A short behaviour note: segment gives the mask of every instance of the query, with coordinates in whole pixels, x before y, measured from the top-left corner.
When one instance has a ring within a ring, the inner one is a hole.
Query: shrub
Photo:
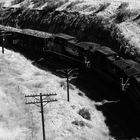
[[[60,87],[62,87],[65,91],[67,88],[67,82],[65,81],[60,81]],[[74,90],[75,89],[73,85],[69,83],[69,89]]]
[[[131,11],[128,9],[126,8],[130,5],[128,4],[130,3],[125,2],[121,3],[121,5],[117,8],[117,12],[116,13],[113,17],[115,16],[116,17],[115,20],[116,23],[120,23],[128,19],[133,18],[133,20],[137,17],[138,13],[137,11]]]
[[[136,13],[134,12],[129,11],[131,10],[120,10],[116,15],[115,21],[116,23],[120,23],[126,21],[126,20],[131,18],[132,17],[136,15]]]
[[[85,119],[90,120],[91,120],[91,116],[88,109],[84,108],[82,109],[80,109],[78,113],[80,115]]]
[[[122,10],[126,9],[129,5],[129,3],[127,2],[122,2],[118,8],[116,9],[118,10],[122,9]]]
[[[84,96],[83,93],[79,92],[78,91],[78,95],[83,97]]]
[[[66,9],[70,10],[74,8],[77,4],[82,3],[83,2],[79,0],[72,2],[66,7]]]
[[[85,122],[84,121],[80,121],[76,120],[72,122],[72,124],[83,127],[85,126]]]
[[[13,5],[16,4],[23,2],[25,0],[14,0],[12,3]]]

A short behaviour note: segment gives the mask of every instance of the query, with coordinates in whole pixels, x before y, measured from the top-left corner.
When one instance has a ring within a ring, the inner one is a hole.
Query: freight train
[[[21,50],[28,51],[28,52],[44,54],[47,58],[52,57],[50,58],[54,57],[59,60],[63,60],[76,66],[87,70],[88,71],[94,71],[98,72],[101,76],[105,76],[107,80],[108,79],[112,79],[118,84],[119,84],[122,90],[123,91],[127,93],[133,102],[136,108],[140,111],[140,64],[130,59],[125,59],[120,56],[115,52],[108,47],[104,46],[91,42],[79,42],[75,37],[62,33],[54,34],[50,34],[45,32],[37,31],[29,29],[23,29],[23,30],[10,27],[8,27],[0,26],[0,30],[1,30],[11,35],[5,37],[6,39],[6,43],[5,47],[11,48],[15,48]],[[3,45],[3,41],[1,39],[0,41],[0,45]]]

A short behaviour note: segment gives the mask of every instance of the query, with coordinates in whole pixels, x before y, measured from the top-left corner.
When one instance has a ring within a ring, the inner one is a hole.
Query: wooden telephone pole
[[[7,31],[0,31],[0,37],[2,37],[2,52],[4,55],[4,47],[6,47],[6,38],[8,35],[12,35],[10,34],[8,34]],[[1,5],[0,8],[3,12],[4,10],[2,6]],[[3,18],[2,21],[2,25],[4,25],[3,22]]]
[[[5,31],[1,31],[2,35],[1,33],[0,37],[2,37],[2,52],[4,55],[4,49],[6,46],[6,37],[12,34],[9,34]]]
[[[44,116],[44,107],[47,103],[56,101],[58,100],[54,99],[47,99],[47,97],[57,95],[56,92],[54,95],[53,93],[49,94],[41,94],[40,92],[40,95],[25,95],[25,98],[30,98],[30,101],[27,102],[26,100],[26,104],[40,104],[40,106],[38,105],[36,106],[39,106],[41,110],[42,125],[43,139],[44,140],[46,140],[45,135],[45,131]],[[42,103],[46,103],[45,105]],[[41,97],[45,96],[44,97],[44,98]],[[33,100],[35,101],[32,101]]]
[[[62,72],[62,76],[66,78],[67,86],[67,101],[69,102],[70,101],[69,88],[69,82],[73,79],[77,78],[78,71],[77,73],[78,68],[74,68],[76,69],[60,69],[56,71]]]

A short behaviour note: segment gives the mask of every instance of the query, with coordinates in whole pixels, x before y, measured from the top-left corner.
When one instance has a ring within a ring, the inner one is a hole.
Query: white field
[[[109,136],[109,132],[108,128],[105,123],[105,118],[102,113],[98,111],[95,107],[95,102],[90,100],[84,95],[83,97],[76,94],[81,91],[72,85],[74,89],[70,89],[70,104],[67,100],[65,83],[62,87],[60,83],[66,80],[60,78],[53,75],[48,71],[44,71],[32,65],[31,61],[28,60],[19,54],[5,49],[5,54],[3,55],[0,51],[0,140],[42,140],[41,114],[39,113],[40,109],[35,105],[29,105],[25,104],[25,95],[44,93],[44,94],[52,92],[58,94],[55,98],[59,101],[46,104],[44,108],[46,140],[109,140],[114,139]],[[82,117],[77,113],[79,109],[83,108],[88,109],[91,115],[91,120],[87,120]],[[80,126],[72,124],[73,121],[82,121],[85,126]]]

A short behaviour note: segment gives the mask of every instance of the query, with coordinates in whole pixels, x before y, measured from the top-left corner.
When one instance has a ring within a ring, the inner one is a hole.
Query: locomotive
[[[75,37],[62,33],[54,34],[50,34],[45,32],[32,30],[30,29],[18,29],[11,27],[5,27],[0,25],[0,30],[2,30],[11,34],[5,38],[7,42],[5,47],[11,48],[15,48],[21,50],[25,50],[32,53],[37,52],[35,53],[45,54],[45,56],[49,58],[49,56],[71,63],[76,66],[87,70],[88,71],[97,71],[101,76],[105,76],[106,78],[116,82],[121,88],[124,92],[128,93],[129,96],[133,102],[136,108],[140,111],[140,64],[130,59],[125,59],[120,56],[115,52],[113,50],[106,46],[102,46],[98,44],[91,42],[79,42]],[[0,40],[0,45],[3,45],[2,40]]]

